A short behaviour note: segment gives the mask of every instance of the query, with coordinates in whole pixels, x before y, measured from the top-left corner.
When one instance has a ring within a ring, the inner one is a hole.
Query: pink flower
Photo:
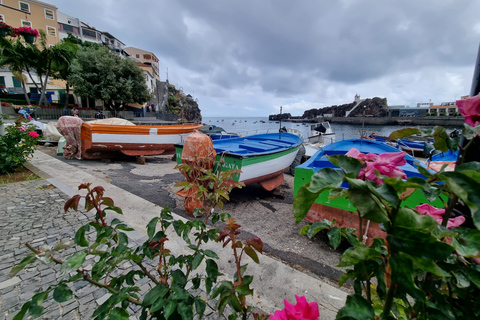
[[[308,303],[304,296],[299,297],[298,295],[295,295],[297,303],[296,305],[291,304],[285,299],[284,301],[285,307],[283,310],[279,310],[275,311],[274,315],[270,315],[270,320],[308,320],[319,319],[318,303],[314,302]]]
[[[404,158],[407,152],[397,152],[385,153],[378,155],[371,153],[365,154],[358,152],[360,151],[352,147],[345,155],[359,160],[362,164],[362,168],[359,174],[359,179],[369,180],[381,185],[384,181],[377,177],[375,170],[377,170],[383,175],[390,177],[400,177],[403,179],[407,179],[406,174],[397,166],[402,166],[406,164],[406,160]]]
[[[31,137],[35,138],[39,137],[39,134],[38,133],[34,131],[30,131],[29,134]]]
[[[436,208],[428,204],[417,205],[416,209],[420,214],[424,215],[428,215],[432,217],[439,224],[443,223],[442,222],[444,213],[445,213],[445,209],[442,209]],[[451,229],[455,227],[457,227],[464,223],[466,217],[462,216],[458,216],[458,217],[448,219],[447,228]]]
[[[19,130],[22,131],[26,131],[27,130],[27,126],[23,125],[19,127]]]
[[[466,99],[458,100],[456,102],[459,111],[465,118],[465,122],[469,124],[474,127],[480,123],[480,94]]]

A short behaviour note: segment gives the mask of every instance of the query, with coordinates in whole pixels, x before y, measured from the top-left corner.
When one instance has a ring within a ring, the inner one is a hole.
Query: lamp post
[[[281,128],[282,112],[282,105],[280,108],[280,120],[279,118],[280,122],[279,120],[280,125],[279,130],[279,139],[281,139],[281,133],[282,129]]]

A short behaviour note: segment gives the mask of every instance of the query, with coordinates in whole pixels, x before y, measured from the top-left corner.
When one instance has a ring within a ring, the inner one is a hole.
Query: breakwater
[[[368,125],[393,125],[434,126],[438,125],[445,126],[463,126],[464,120],[464,116],[426,116],[424,117],[329,117],[310,119],[282,119],[283,122],[293,122],[297,123],[308,122],[320,122],[327,121],[331,123],[361,125],[363,124]]]

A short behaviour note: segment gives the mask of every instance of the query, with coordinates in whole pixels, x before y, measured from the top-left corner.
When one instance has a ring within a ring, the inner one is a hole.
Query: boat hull
[[[283,182],[283,172],[291,165],[295,158],[298,150],[301,144],[301,140],[298,136],[287,133],[282,133],[279,140],[279,134],[266,134],[249,136],[241,138],[237,138],[213,141],[214,148],[217,153],[214,170],[241,170],[241,173],[234,176],[233,179],[245,184],[260,183],[265,189],[270,190],[274,189]],[[183,145],[176,145],[177,163],[181,164]],[[220,161],[223,157],[224,164],[220,167]]]
[[[116,157],[120,154],[133,156],[144,155],[175,154],[175,143],[182,143],[189,134],[196,130],[200,129],[203,125],[176,125],[154,126],[132,126],[110,125],[83,123],[81,132],[82,144],[82,156],[87,159],[96,159]]]
[[[314,173],[326,167],[340,169],[332,164],[327,160],[326,155],[340,154],[344,154],[352,148],[356,148],[363,153],[372,153],[379,154],[387,152],[401,152],[398,149],[380,142],[376,142],[371,140],[351,139],[337,142],[326,146],[320,150],[306,162],[296,167],[295,171],[294,190],[294,197],[296,197],[299,189],[304,185],[310,182]],[[321,221],[325,219],[332,221],[334,218],[340,227],[354,228],[358,229],[359,225],[359,219],[355,208],[346,197],[335,199],[328,199],[329,193],[330,192],[326,191],[321,193],[315,201],[308,213],[305,219],[310,222]],[[424,203],[430,203],[435,206],[442,206],[441,200],[437,200],[432,203],[428,201],[420,190],[416,190],[403,204],[412,208]],[[405,158],[408,163],[401,167],[407,175],[407,177],[423,177],[416,168],[415,164],[417,160],[407,154]],[[387,234],[376,224],[371,222],[366,235],[368,238],[383,237]],[[348,188],[348,184],[344,183],[341,188]]]

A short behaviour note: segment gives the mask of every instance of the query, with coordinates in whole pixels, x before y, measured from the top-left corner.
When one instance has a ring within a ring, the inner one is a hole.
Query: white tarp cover
[[[56,127],[57,123],[58,122],[48,122],[44,131],[44,135],[48,138],[47,139],[56,141],[60,139],[62,136]]]
[[[88,123],[97,124],[101,124],[120,125],[125,125],[134,126],[135,124],[125,119],[119,118],[107,118],[105,119],[99,119],[88,121],[86,122]]]

